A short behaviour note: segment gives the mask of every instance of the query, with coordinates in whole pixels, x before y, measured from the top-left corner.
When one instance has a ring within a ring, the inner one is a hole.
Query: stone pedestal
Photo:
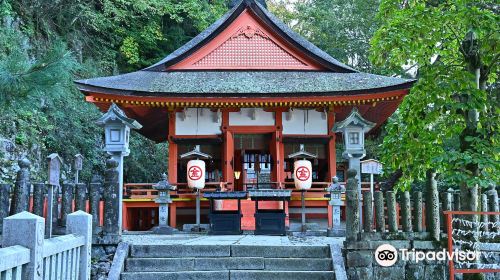
[[[348,178],[346,190],[346,241],[349,242],[358,240],[358,235],[360,228],[360,206],[359,202],[360,200],[359,193],[357,188],[358,184],[358,180],[356,178],[357,171],[353,169],[349,169],[347,173],[348,173]]]
[[[100,240],[102,244],[117,244],[121,239],[121,223],[122,219],[120,215],[121,204],[120,195],[121,191],[120,188],[119,179],[118,162],[113,159],[109,159],[106,163],[107,168],[105,176],[104,189],[104,215],[103,234]]]

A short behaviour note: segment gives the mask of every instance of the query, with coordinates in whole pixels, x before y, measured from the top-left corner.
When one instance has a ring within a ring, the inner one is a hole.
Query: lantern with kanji
[[[315,154],[310,153],[305,150],[305,144],[300,144],[298,152],[293,153],[289,155],[289,159],[290,158],[298,159],[294,163],[294,174],[293,176],[296,189],[301,190],[309,190],[312,185],[312,162],[306,159],[311,158],[318,158]]]
[[[190,160],[187,165],[187,176],[188,186],[189,188],[198,189],[203,189],[205,185],[205,162],[202,160],[195,159],[197,160]]]
[[[295,187],[300,190],[307,190],[311,188],[312,182],[312,166],[311,161],[307,160],[298,160],[294,162],[294,179]]]

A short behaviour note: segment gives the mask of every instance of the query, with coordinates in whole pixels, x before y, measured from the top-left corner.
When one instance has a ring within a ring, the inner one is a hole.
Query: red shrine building
[[[355,107],[365,120],[380,126],[394,112],[412,85],[413,80],[362,73],[338,61],[296,33],[267,10],[265,1],[245,0],[235,2],[227,13],[203,32],[156,64],[142,70],[126,74],[82,80],[76,82],[88,102],[94,103],[100,110],[106,111],[112,103],[116,104],[131,118],[135,119],[143,126],[139,133],[152,140],[169,143],[168,174],[170,183],[180,187],[173,195],[175,201],[170,206],[170,225],[176,226],[181,221],[192,223],[194,203],[192,191],[182,187],[186,185],[187,161],[179,156],[198,146],[201,151],[212,156],[206,163],[206,189],[221,187],[227,191],[245,190],[250,187],[283,188],[293,189],[293,159],[287,157],[302,148],[318,156],[312,162],[313,188],[306,193],[307,217],[326,217],[331,215],[324,189],[335,175],[345,182],[342,152],[335,149],[343,136],[334,132],[335,123],[343,121]],[[152,198],[153,193],[148,184],[126,184],[123,215],[124,229],[134,230],[145,229],[154,223],[154,211],[157,207]],[[253,229],[253,201],[243,201],[243,229]],[[292,202],[286,205],[289,216],[297,215],[300,205],[299,194],[292,192]],[[269,202],[267,207],[283,207],[282,202]],[[232,208],[235,203],[224,202],[217,207]],[[202,201],[202,207],[206,207],[206,201]]]

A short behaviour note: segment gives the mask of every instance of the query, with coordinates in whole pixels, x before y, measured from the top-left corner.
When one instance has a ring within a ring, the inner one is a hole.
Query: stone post
[[[59,210],[59,200],[60,202],[59,196],[60,198],[59,186],[53,185],[49,185],[48,190],[48,195],[50,195],[51,190],[52,192],[52,204],[50,199],[48,199],[47,204],[47,210],[50,206],[51,203],[52,205],[51,209],[52,213],[52,221],[46,221],[46,235],[50,238],[52,233],[51,230],[57,228],[60,215]],[[51,226],[48,226],[48,223],[51,223]],[[50,216],[49,213],[48,216]]]
[[[487,194],[483,193],[481,196],[481,211],[484,212],[488,212],[488,199]],[[488,230],[489,232],[489,228],[488,224],[489,220],[489,215],[481,215],[481,221],[485,226],[482,228],[479,229],[487,232]]]
[[[19,245],[30,249],[30,261],[22,271],[22,279],[33,280],[31,279],[41,280],[43,276],[43,257],[42,253],[44,240],[44,219],[31,213],[25,211],[9,217],[4,220],[2,239],[3,237],[2,246],[5,247]]]
[[[9,209],[10,193],[11,185],[9,184],[0,184],[0,234],[2,231],[3,219],[9,216]]]
[[[378,232],[385,232],[385,225],[384,204],[384,200],[383,193],[380,191],[375,191],[374,195],[375,203],[376,226],[377,233]]]
[[[44,204],[45,198],[46,188],[45,184],[41,183],[35,183],[33,187],[33,214],[42,217],[44,216]]]
[[[120,209],[121,208],[119,195],[121,191],[120,188],[119,179],[118,162],[112,158],[107,160],[106,164],[107,168],[105,175],[104,190],[104,219],[103,232],[107,237],[105,243],[118,243],[121,237],[121,217],[119,217]]]
[[[452,211],[453,205],[453,200],[452,202],[453,196],[453,194],[454,190],[450,188],[450,189],[447,190],[447,192],[443,193],[443,197],[442,208],[443,212],[442,217],[441,215],[443,221],[441,224],[445,225],[443,227],[444,232],[447,232],[447,228],[446,223],[447,223],[446,219],[447,215],[444,214],[444,211]]]
[[[90,279],[91,273],[91,256],[92,234],[92,218],[89,214],[82,211],[78,211],[68,215],[67,218],[66,230],[67,234],[73,234],[85,237],[85,245],[80,249],[79,266],[79,280],[86,280]]]
[[[499,200],[498,193],[496,190],[494,185],[490,185],[488,192],[488,195],[489,211],[494,212],[500,212],[499,205]],[[490,215],[489,219],[491,223],[496,223],[496,224],[500,223],[500,215]],[[495,227],[497,228],[492,228],[492,231],[499,232],[500,232],[500,226]]]
[[[389,232],[398,232],[397,215],[397,211],[396,206],[397,208],[396,201],[396,197],[394,192],[392,191],[388,191],[386,192],[387,200],[387,206],[388,226]]]
[[[373,208],[372,193],[371,191],[367,191],[363,193],[363,230],[368,233],[372,232],[373,228]]]
[[[423,203],[422,192],[415,192],[414,195],[414,213],[413,217],[414,221],[414,231],[417,232],[422,232],[423,230]]]
[[[73,201],[73,196],[75,184],[69,182],[65,182],[62,187],[62,192],[61,211],[61,215],[60,226],[65,226],[66,224],[67,215],[68,215],[74,211],[72,211]]]
[[[29,160],[24,158],[18,161],[18,163],[20,170],[18,171],[14,188],[14,193],[10,210],[10,216],[24,211],[28,211],[29,204],[30,180],[30,166],[31,164]]]
[[[412,228],[411,209],[411,202],[410,195],[409,191],[406,191],[402,193],[401,197],[401,201],[400,205],[401,209],[402,227],[404,232],[412,232]]]
[[[94,234],[96,234],[100,232],[100,205],[102,190],[102,184],[98,182],[94,182],[90,184],[89,196],[90,212],[92,216],[92,229]]]
[[[80,210],[86,212],[87,210],[86,203],[87,205],[87,185],[83,183],[78,183],[77,185],[76,183],[75,200],[75,211],[79,211]]]
[[[431,238],[435,240],[440,240],[440,224],[439,201],[439,196],[437,188],[437,182],[435,178],[436,174],[434,170],[428,170],[426,174],[427,178],[427,191],[426,210],[428,213],[426,223],[428,230],[427,230],[430,234]]]
[[[460,193],[458,191],[454,191],[456,192],[453,195],[453,207],[454,211],[460,211],[461,209],[461,200]]]
[[[355,241],[358,239],[358,235],[360,226],[359,199],[358,185],[358,181],[356,177],[357,171],[354,169],[349,169],[347,173],[348,177],[346,191],[346,241]]]

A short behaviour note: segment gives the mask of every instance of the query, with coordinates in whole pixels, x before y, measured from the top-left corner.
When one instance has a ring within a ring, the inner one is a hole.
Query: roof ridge
[[[239,16],[247,8],[251,11],[286,41],[305,53],[305,55],[315,60],[326,69],[333,72],[345,72],[350,73],[358,71],[339,61],[334,58],[294,31],[274,15],[267,10],[265,6],[262,5],[260,0],[238,0],[239,4],[235,6],[210,26],[185,44],[155,64],[142,70],[148,71],[161,72],[166,70],[170,66],[174,65],[188,57],[192,54],[211,41],[217,36]]]

